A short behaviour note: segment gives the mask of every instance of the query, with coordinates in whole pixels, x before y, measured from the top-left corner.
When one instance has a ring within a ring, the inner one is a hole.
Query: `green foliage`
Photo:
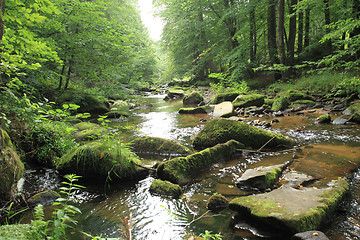
[[[208,76],[212,78],[218,79],[219,83],[210,83],[210,85],[212,89],[215,93],[230,92],[236,92],[240,94],[244,94],[248,92],[249,91],[249,87],[248,87],[246,82],[244,81],[236,82],[238,81],[231,81],[230,78],[225,75],[227,74],[221,73],[213,73]]]
[[[206,240],[221,240],[223,239],[223,235],[220,234],[222,233],[213,233],[210,231],[206,230],[204,233],[200,234],[200,237],[204,238]]]

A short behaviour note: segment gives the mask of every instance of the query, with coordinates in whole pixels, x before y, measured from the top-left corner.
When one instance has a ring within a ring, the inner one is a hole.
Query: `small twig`
[[[265,146],[273,140],[276,136],[273,137],[268,141],[260,148],[257,150],[258,152],[262,150]]]
[[[192,221],[185,225],[185,227],[186,227],[199,220],[204,217],[206,216],[204,215],[206,215],[211,211],[209,210],[207,211],[199,217],[195,219],[192,220]]]
[[[154,168],[144,166],[140,164],[135,163],[136,166],[146,169],[152,171],[156,171],[156,169]]]

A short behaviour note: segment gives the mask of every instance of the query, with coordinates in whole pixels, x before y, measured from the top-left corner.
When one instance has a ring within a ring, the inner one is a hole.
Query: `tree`
[[[268,40],[267,40],[270,62],[272,65],[276,63],[278,63],[277,51],[276,34],[276,1],[278,0],[268,0],[267,22],[267,34]]]

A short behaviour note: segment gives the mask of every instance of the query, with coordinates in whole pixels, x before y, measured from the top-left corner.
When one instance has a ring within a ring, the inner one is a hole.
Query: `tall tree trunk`
[[[250,1],[251,6],[249,7],[251,8],[249,13],[250,31],[249,37],[251,38],[249,40],[250,44],[250,62],[252,63],[256,61],[257,43],[256,23],[255,14],[255,5],[253,5],[253,1]]]
[[[325,21],[325,25],[329,25],[331,24],[330,11],[329,4],[329,0],[323,0],[324,2],[325,7],[324,9]],[[330,53],[332,50],[332,44],[331,40],[329,40],[325,43],[326,47],[326,50]],[[325,30],[327,34],[330,33],[330,29],[328,28],[325,29]]]
[[[275,64],[279,62],[279,59],[277,58],[277,54],[276,31],[276,1],[278,0],[268,0],[268,4],[267,23],[267,30],[268,44],[268,48],[269,56],[271,64]]]
[[[280,60],[280,64],[285,64],[286,57],[285,56],[284,34],[284,18],[285,4],[285,0],[278,0],[278,15],[277,34],[277,40],[279,56]]]
[[[298,43],[297,48],[297,52],[299,55],[302,51],[303,47],[303,36],[304,24],[303,19],[304,21],[304,15],[303,11],[300,11],[298,15],[298,39],[297,43]],[[301,1],[303,0],[299,0],[299,2]]]
[[[59,81],[58,89],[60,90],[62,86],[63,82],[64,74],[65,74],[66,64],[66,60],[64,60],[64,64],[63,64],[60,76]]]
[[[305,32],[304,39],[304,47],[305,47],[309,46],[310,42],[310,8],[308,7],[305,11],[305,25],[304,34]]]
[[[287,44],[287,60],[289,65],[293,65],[294,63],[294,54],[295,48],[296,30],[296,22],[295,7],[297,3],[297,0],[291,0],[291,4],[289,8],[290,19],[289,24],[289,36]]]
[[[64,89],[67,89],[69,85],[70,79],[71,81],[71,76],[73,64],[74,55],[72,55],[71,59],[68,61],[69,65],[67,76],[65,85]]]
[[[5,0],[0,0],[0,12],[1,10],[0,15],[0,42],[1,44],[4,33],[4,25],[3,16],[5,12],[5,8],[6,2]],[[0,65],[2,62],[2,58],[1,60],[2,52],[1,47],[0,49]],[[0,71],[0,85],[2,82],[2,74]]]

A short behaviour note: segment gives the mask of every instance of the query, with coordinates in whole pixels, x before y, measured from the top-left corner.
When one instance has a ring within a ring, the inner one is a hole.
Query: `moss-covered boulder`
[[[44,232],[45,227],[43,223],[38,221],[34,221],[30,224],[22,224],[4,225],[0,226],[0,240],[27,240],[42,239],[46,239]]]
[[[178,142],[174,140],[165,139],[156,137],[142,136],[143,137],[138,137],[131,142],[131,146],[133,150],[137,153],[155,154],[162,155],[178,155],[185,156],[191,154],[192,152],[190,149],[182,145]]]
[[[107,130],[105,128],[98,126],[97,127],[86,129],[79,131],[74,132],[74,136],[75,138],[78,142],[85,141],[89,141],[98,139],[106,133],[107,133]]]
[[[350,122],[354,122],[360,124],[360,109],[356,111],[350,116],[349,120]]]
[[[316,119],[316,123],[322,124],[323,123],[331,123],[331,116],[328,114],[324,114],[320,116]]]
[[[80,106],[80,108],[76,111],[83,113],[99,114],[103,114],[109,111],[110,110],[108,101],[109,100],[104,97],[90,94],[82,92],[71,90],[69,90],[62,92],[58,95],[55,102],[61,105],[66,104],[75,104]]]
[[[229,202],[223,195],[219,194],[214,194],[208,199],[207,204],[207,209],[213,211],[218,211],[226,208],[229,206]]]
[[[95,179],[106,180],[109,176],[113,181],[117,180],[142,177],[146,173],[144,169],[137,167],[136,163],[140,165],[140,161],[136,157],[136,156],[129,148],[117,141],[113,140],[114,141],[109,140],[105,141],[100,140],[85,144],[68,153],[61,158],[55,168],[62,173],[75,173],[78,175],[82,176],[86,179]]]
[[[74,128],[78,131],[79,131],[95,128],[99,127],[99,125],[94,123],[88,122],[81,122],[79,123],[78,123],[74,125],[73,124],[73,128]]]
[[[304,93],[297,90],[289,90],[285,92],[284,97],[290,102],[294,102],[298,100],[312,100],[312,97]]]
[[[43,205],[44,206],[50,205],[54,202],[59,198],[61,197],[60,194],[55,191],[51,190],[47,190],[42,192],[41,192],[34,195],[28,199],[27,203],[31,206],[35,206],[39,204]]]
[[[231,202],[229,208],[242,214],[248,215],[257,221],[261,222],[291,233],[301,232],[318,229],[321,224],[327,221],[349,189],[349,185],[345,179],[339,179],[331,188],[308,188],[296,189],[291,187],[285,188],[280,188],[267,193],[235,198]]]
[[[16,185],[19,179],[23,176],[24,170],[24,166],[16,152],[16,151],[11,141],[9,136],[6,131],[0,128],[0,199],[7,200],[12,197],[16,190]]]
[[[217,117],[215,118],[221,117],[226,118],[230,117],[234,115],[234,108],[233,104],[229,101],[225,101],[219,104],[215,105],[213,113],[213,117]]]
[[[162,163],[158,166],[156,173],[158,177],[163,180],[167,180],[176,184],[180,184],[180,185],[188,183],[193,179],[191,178],[198,176],[199,172],[210,167],[215,163],[228,158],[232,157],[237,151],[240,145],[237,141],[232,140],[225,143],[214,146],[193,154],[186,157],[180,157],[169,160]]]
[[[154,194],[167,197],[175,198],[175,199],[180,197],[183,193],[181,188],[179,185],[172,183],[168,181],[164,181],[159,179],[157,179],[153,181],[150,187],[149,191]]]
[[[210,106],[198,106],[200,107],[186,108],[180,108],[178,112],[180,113],[178,114],[207,114],[213,111],[214,108]]]
[[[218,104],[225,101],[230,101],[230,102],[234,101],[237,97],[238,95],[239,97],[239,93],[231,92],[229,93],[220,93],[216,94],[212,100],[212,103],[217,104]]]
[[[109,117],[107,118],[118,118],[123,116],[125,117],[130,115],[130,104],[125,101],[121,100],[117,100],[113,102],[110,107],[110,111],[105,114]]]
[[[215,119],[207,123],[203,129],[196,135],[193,141],[193,145],[195,149],[202,149],[213,146],[219,143],[224,143],[232,139],[233,139],[241,143],[245,146],[249,148],[258,149],[265,145],[265,149],[280,148],[286,148],[291,146],[295,143],[293,140],[288,138],[281,134],[278,134],[255,127],[240,121],[233,121],[233,120],[218,118],[220,119]]]
[[[163,99],[165,100],[169,100],[183,98],[185,93],[184,90],[180,89],[168,89],[167,92],[167,94],[165,98]]]
[[[232,102],[235,108],[242,108],[254,106],[259,107],[261,107],[264,103],[265,96],[260,94],[252,94],[250,95],[240,95]]]
[[[277,183],[283,172],[287,167],[290,163],[288,161],[287,163],[276,165],[264,167],[260,167],[246,170],[244,174],[242,174],[242,175],[236,184],[237,187],[241,189],[253,189],[264,190],[269,188],[273,188],[276,183]]]
[[[204,99],[204,98],[198,91],[194,91],[187,95],[183,98],[183,105],[197,105],[201,103]]]
[[[282,96],[280,97],[275,99],[275,101],[273,102],[271,110],[273,111],[277,111],[284,110],[288,107],[290,103],[289,103],[288,99]]]

